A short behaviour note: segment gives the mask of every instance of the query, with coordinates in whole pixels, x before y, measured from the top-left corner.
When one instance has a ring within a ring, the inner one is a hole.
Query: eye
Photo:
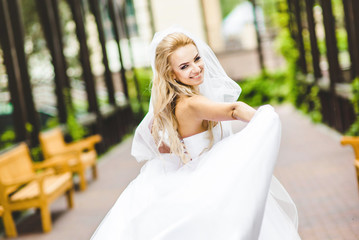
[[[198,56],[195,58],[195,62],[199,61],[201,58],[202,57]]]
[[[182,65],[180,69],[183,70],[187,68],[189,66],[187,65],[183,65],[183,67]]]

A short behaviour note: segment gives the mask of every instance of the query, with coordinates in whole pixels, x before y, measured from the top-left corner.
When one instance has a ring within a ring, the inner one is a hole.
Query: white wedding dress
[[[131,182],[104,219],[91,239],[149,240],[153,239],[160,240],[254,240],[258,239],[269,240],[285,240],[300,239],[297,230],[297,213],[296,208],[290,197],[280,183],[272,175],[277,156],[280,143],[281,127],[279,118],[271,106],[267,105],[259,108],[253,118],[244,129],[234,135],[221,131],[221,125],[217,124],[213,130],[215,143],[211,149],[207,149],[209,141],[206,131],[184,139],[185,145],[193,160],[182,166],[179,158],[171,154],[165,154],[146,163],[137,178]]]

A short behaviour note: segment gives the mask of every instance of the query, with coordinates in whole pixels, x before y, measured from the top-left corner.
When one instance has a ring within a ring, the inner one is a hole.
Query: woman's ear
[[[177,82],[176,76],[174,72],[172,70],[171,76],[173,80]]]

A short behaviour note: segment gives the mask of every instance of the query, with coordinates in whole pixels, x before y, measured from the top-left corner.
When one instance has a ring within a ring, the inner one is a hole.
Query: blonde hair
[[[173,78],[173,70],[170,65],[169,58],[178,48],[191,44],[196,45],[192,39],[182,33],[174,33],[165,37],[158,45],[156,49],[155,62],[155,74],[153,80],[153,85],[152,89],[156,94],[152,95],[157,97],[153,98],[154,118],[151,132],[153,136],[158,148],[164,143],[164,139],[167,138],[169,142],[170,152],[179,156],[184,164],[188,162],[191,158],[187,152],[184,144],[178,132],[178,122],[175,115],[175,109],[177,101],[180,96],[193,96],[199,94],[197,88],[179,83]],[[210,138],[210,148],[213,144],[213,134],[212,129],[216,122],[209,121],[208,127]]]

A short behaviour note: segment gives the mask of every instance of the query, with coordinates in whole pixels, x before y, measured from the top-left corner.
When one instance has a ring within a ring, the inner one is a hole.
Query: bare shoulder
[[[187,112],[189,108],[189,106],[191,102],[191,100],[189,100],[193,97],[187,96],[183,96],[179,97],[176,103],[176,107],[175,109],[176,115],[182,115],[183,112]]]
[[[201,132],[205,130],[203,127],[202,122],[203,124],[203,119],[198,117],[197,111],[195,109],[199,107],[194,107],[194,105],[198,105],[198,103],[202,97],[203,96],[194,95],[196,96],[186,96],[180,97],[177,101],[175,110],[175,114],[179,125],[178,130],[179,134],[183,137],[190,136],[197,133]]]
[[[205,102],[209,100],[203,96],[199,95],[195,95],[193,96],[181,96],[178,100],[176,104],[176,111],[185,112],[191,111],[194,110],[204,103]]]
[[[193,96],[181,96],[177,101],[176,105],[175,114],[178,120],[182,119],[187,121],[191,119],[196,120],[198,117],[196,113],[200,107],[201,103],[200,103],[204,97],[199,95],[195,95]]]

